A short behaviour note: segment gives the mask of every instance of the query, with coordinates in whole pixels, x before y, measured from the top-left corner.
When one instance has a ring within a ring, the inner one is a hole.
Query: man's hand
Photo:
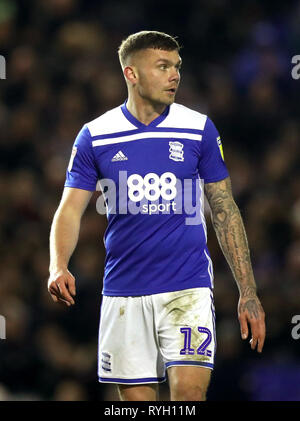
[[[69,260],[77,244],[80,228],[81,218],[94,192],[81,189],[65,187],[63,193],[61,201],[57,210],[55,213],[51,227],[49,243],[50,253],[50,261],[49,268],[50,276],[48,282],[48,290],[54,302],[62,302],[68,306],[76,304],[73,299],[76,293],[75,288],[75,279],[71,273],[67,270]]]
[[[54,302],[62,302],[69,306],[76,304],[73,298],[76,294],[75,283],[75,279],[73,275],[67,270],[61,270],[50,273],[50,276],[48,282],[48,290]]]
[[[252,337],[250,341],[252,351],[257,347],[257,350],[260,354],[262,351],[265,339],[265,314],[259,299],[256,294],[248,296],[240,296],[238,307],[238,316],[240,324],[241,332],[242,339],[246,339],[249,333],[248,328],[248,322],[250,325],[251,333]]]

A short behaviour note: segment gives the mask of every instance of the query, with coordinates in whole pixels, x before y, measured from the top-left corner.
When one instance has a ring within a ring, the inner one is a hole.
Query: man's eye
[[[167,65],[162,65],[159,67],[163,70],[166,70],[167,69]]]

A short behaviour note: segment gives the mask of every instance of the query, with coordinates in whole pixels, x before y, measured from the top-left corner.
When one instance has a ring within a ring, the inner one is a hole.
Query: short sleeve
[[[229,176],[228,170],[224,161],[224,157],[221,140],[220,136],[213,122],[208,118],[207,118],[201,143],[201,154],[198,167],[200,178],[204,180],[204,183],[216,182],[221,180]]]
[[[90,134],[88,127],[84,125],[78,134],[75,140],[66,174],[65,187],[72,187],[91,191],[95,191],[97,182],[99,177],[97,168],[95,163]]]

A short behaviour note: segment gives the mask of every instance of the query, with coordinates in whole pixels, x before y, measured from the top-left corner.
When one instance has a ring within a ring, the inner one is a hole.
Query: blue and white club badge
[[[175,161],[184,161],[184,157],[183,156],[184,152],[183,149],[184,145],[181,142],[177,141],[170,141],[169,144],[169,149],[170,155],[169,153],[169,158]]]

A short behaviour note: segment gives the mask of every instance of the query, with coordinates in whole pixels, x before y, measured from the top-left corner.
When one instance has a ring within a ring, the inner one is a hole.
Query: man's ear
[[[126,66],[123,71],[126,80],[127,82],[133,85],[135,85],[138,79],[137,73],[135,68],[132,66]]]

